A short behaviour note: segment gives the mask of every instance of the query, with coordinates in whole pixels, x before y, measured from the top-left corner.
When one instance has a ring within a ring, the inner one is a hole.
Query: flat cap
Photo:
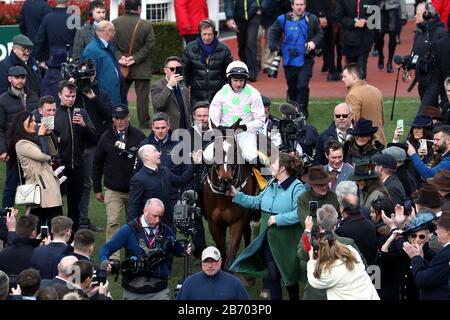
[[[24,68],[21,66],[13,66],[8,69],[8,76],[16,76],[27,75],[28,73],[25,68]]]
[[[21,34],[16,36],[13,39],[13,43],[14,45],[18,45],[26,47],[33,47],[33,42],[26,36]]]

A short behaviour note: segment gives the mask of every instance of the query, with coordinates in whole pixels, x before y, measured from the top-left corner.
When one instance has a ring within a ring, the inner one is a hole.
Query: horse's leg
[[[231,242],[230,252],[226,262],[226,266],[229,267],[234,260],[237,254],[241,240],[243,233],[244,235],[245,226],[249,224],[249,222],[245,213],[242,218],[230,226],[230,230]]]
[[[215,243],[217,248],[221,254],[222,262],[222,267],[226,266],[225,265],[224,262],[227,258],[226,241],[226,226],[222,225],[218,223],[214,223],[211,218],[208,222],[210,232]]]

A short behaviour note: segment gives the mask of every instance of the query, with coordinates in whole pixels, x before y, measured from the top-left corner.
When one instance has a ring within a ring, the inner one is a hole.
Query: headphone
[[[212,27],[214,31],[214,37],[217,37],[218,33],[216,29],[216,26],[214,21],[208,18],[206,18],[202,20],[198,26],[198,33],[201,34],[201,29],[205,27]]]
[[[434,7],[430,3],[426,2],[425,5],[425,11],[424,11],[422,16],[425,21],[428,21],[434,18],[435,18],[436,14]]]

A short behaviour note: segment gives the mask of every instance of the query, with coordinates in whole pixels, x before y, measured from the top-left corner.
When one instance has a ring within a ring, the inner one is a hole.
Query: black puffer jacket
[[[184,51],[182,59],[183,66],[184,78],[186,85],[191,87],[191,106],[193,107],[196,102],[204,100],[211,102],[214,96],[222,87],[226,82],[226,67],[234,60],[228,47],[219,41],[215,51],[210,55],[208,63],[201,63],[201,50],[196,40],[188,44]]]
[[[6,152],[7,148],[7,132],[12,124],[12,120],[16,114],[24,110],[21,99],[19,97],[12,93],[10,86],[6,92],[0,95],[0,154]],[[26,106],[29,111],[31,111],[37,108],[39,97],[32,91],[25,88],[25,92],[27,96],[26,101]]]
[[[263,0],[225,0],[224,5],[224,9],[227,20],[231,19],[240,20],[250,20],[255,16],[258,9],[262,10],[263,6]],[[267,6],[264,2],[265,8]]]

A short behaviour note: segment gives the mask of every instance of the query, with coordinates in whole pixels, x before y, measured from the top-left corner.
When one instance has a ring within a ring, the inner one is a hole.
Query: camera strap
[[[158,230],[152,238],[148,236],[147,232],[140,222],[140,217],[137,217],[136,219],[132,221],[128,224],[130,228],[135,236],[140,248],[147,254],[148,250],[153,246],[159,234],[164,234],[163,230],[161,230],[158,226]],[[161,225],[161,227],[163,229],[165,227]]]

